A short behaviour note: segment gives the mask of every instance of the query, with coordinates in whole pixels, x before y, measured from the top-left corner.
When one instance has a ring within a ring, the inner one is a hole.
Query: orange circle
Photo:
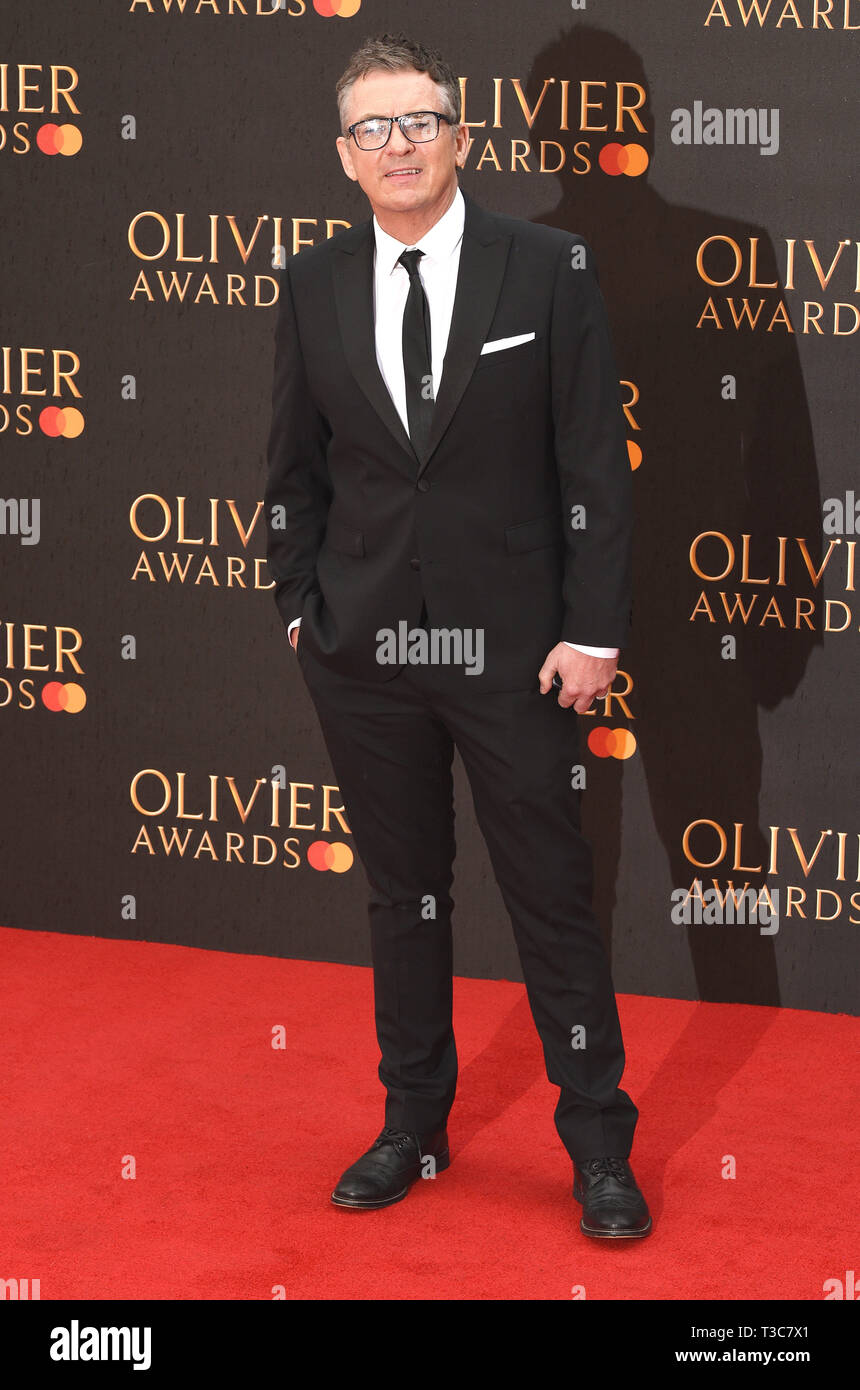
[[[641,448],[635,441],[628,439],[627,444],[628,454],[631,470],[635,471],[639,467],[643,457]]]
[[[75,125],[65,124],[58,128],[57,137],[57,151],[64,156],[72,156],[78,153],[82,146],[82,136],[80,131]]]
[[[332,853],[330,868],[334,873],[345,873],[352,867],[354,855],[350,846],[342,842],[335,842],[330,846]]]
[[[615,735],[613,755],[616,759],[625,760],[631,757],[636,750],[637,744],[634,734],[628,729],[620,728],[615,730]]]
[[[646,148],[638,143],[630,143],[625,148],[625,162],[622,167],[625,174],[630,177],[640,176],[648,168],[649,158]]]
[[[337,0],[313,0],[313,7],[316,12],[324,17],[331,17],[337,13]]]
[[[61,411],[63,423],[62,433],[64,438],[74,438],[79,436],[83,432],[84,426],[84,418],[81,412],[77,408],[71,407],[66,407]]]
[[[86,706],[86,693],[80,685],[74,682],[66,683],[64,688],[66,699],[64,707],[65,712],[73,714],[81,711]]]
[[[62,683],[54,681],[47,684],[42,691],[42,700],[45,707],[53,712],[58,712],[64,709],[67,701],[66,688]]]

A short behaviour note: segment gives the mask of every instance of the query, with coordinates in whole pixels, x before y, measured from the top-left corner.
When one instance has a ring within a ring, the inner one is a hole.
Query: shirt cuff
[[[574,649],[588,655],[604,658],[617,657],[620,653],[620,649],[616,648],[609,648],[583,645],[565,641],[565,644]]]

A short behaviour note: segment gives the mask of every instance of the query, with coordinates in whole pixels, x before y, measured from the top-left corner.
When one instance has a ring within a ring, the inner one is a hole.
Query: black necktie
[[[418,260],[425,254],[419,248],[403,252],[398,261],[406,268],[410,278],[410,286],[403,316],[402,343],[405,377],[407,412],[410,438],[417,455],[421,458],[425,452],[433,416],[434,404],[431,359],[431,333],[429,308],[417,266]]]

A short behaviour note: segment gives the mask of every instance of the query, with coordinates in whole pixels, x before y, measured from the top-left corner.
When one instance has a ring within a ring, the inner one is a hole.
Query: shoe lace
[[[604,1157],[590,1160],[581,1166],[591,1177],[598,1178],[608,1176],[616,1179],[626,1185],[631,1185],[632,1177],[626,1159],[614,1157]]]
[[[417,1144],[420,1158],[420,1142],[417,1136],[407,1132],[385,1127],[382,1131],[377,1143],[388,1142],[393,1143],[397,1150],[402,1153],[409,1146]]]

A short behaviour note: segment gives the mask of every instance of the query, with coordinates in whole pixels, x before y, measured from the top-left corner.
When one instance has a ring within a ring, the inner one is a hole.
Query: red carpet
[[[375,1214],[336,1210],[327,1199],[340,1171],[368,1146],[383,1123],[369,969],[2,929],[2,1185],[0,1189],[0,1278],[40,1278],[42,1298],[270,1299],[279,1284],[288,1299],[569,1299],[576,1285],[591,1299],[823,1299],[823,1282],[856,1267],[857,1213],[845,1196],[856,1191],[856,1020],[846,1016],[622,996],[619,1002],[628,1058],[624,1083],[642,1112],[631,1162],[656,1219],[654,1233],[643,1242],[598,1244],[580,1235],[569,1162],[551,1120],[558,1091],[548,1083],[522,985],[458,979],[454,1007],[462,1077],[449,1128],[453,1164],[434,1181],[419,1182],[405,1201]],[[735,1156],[737,1177],[720,1176],[725,1155]],[[272,1049],[272,1029],[284,1026],[286,1049]],[[128,1154],[135,1160],[136,1178],[121,1177]]]

